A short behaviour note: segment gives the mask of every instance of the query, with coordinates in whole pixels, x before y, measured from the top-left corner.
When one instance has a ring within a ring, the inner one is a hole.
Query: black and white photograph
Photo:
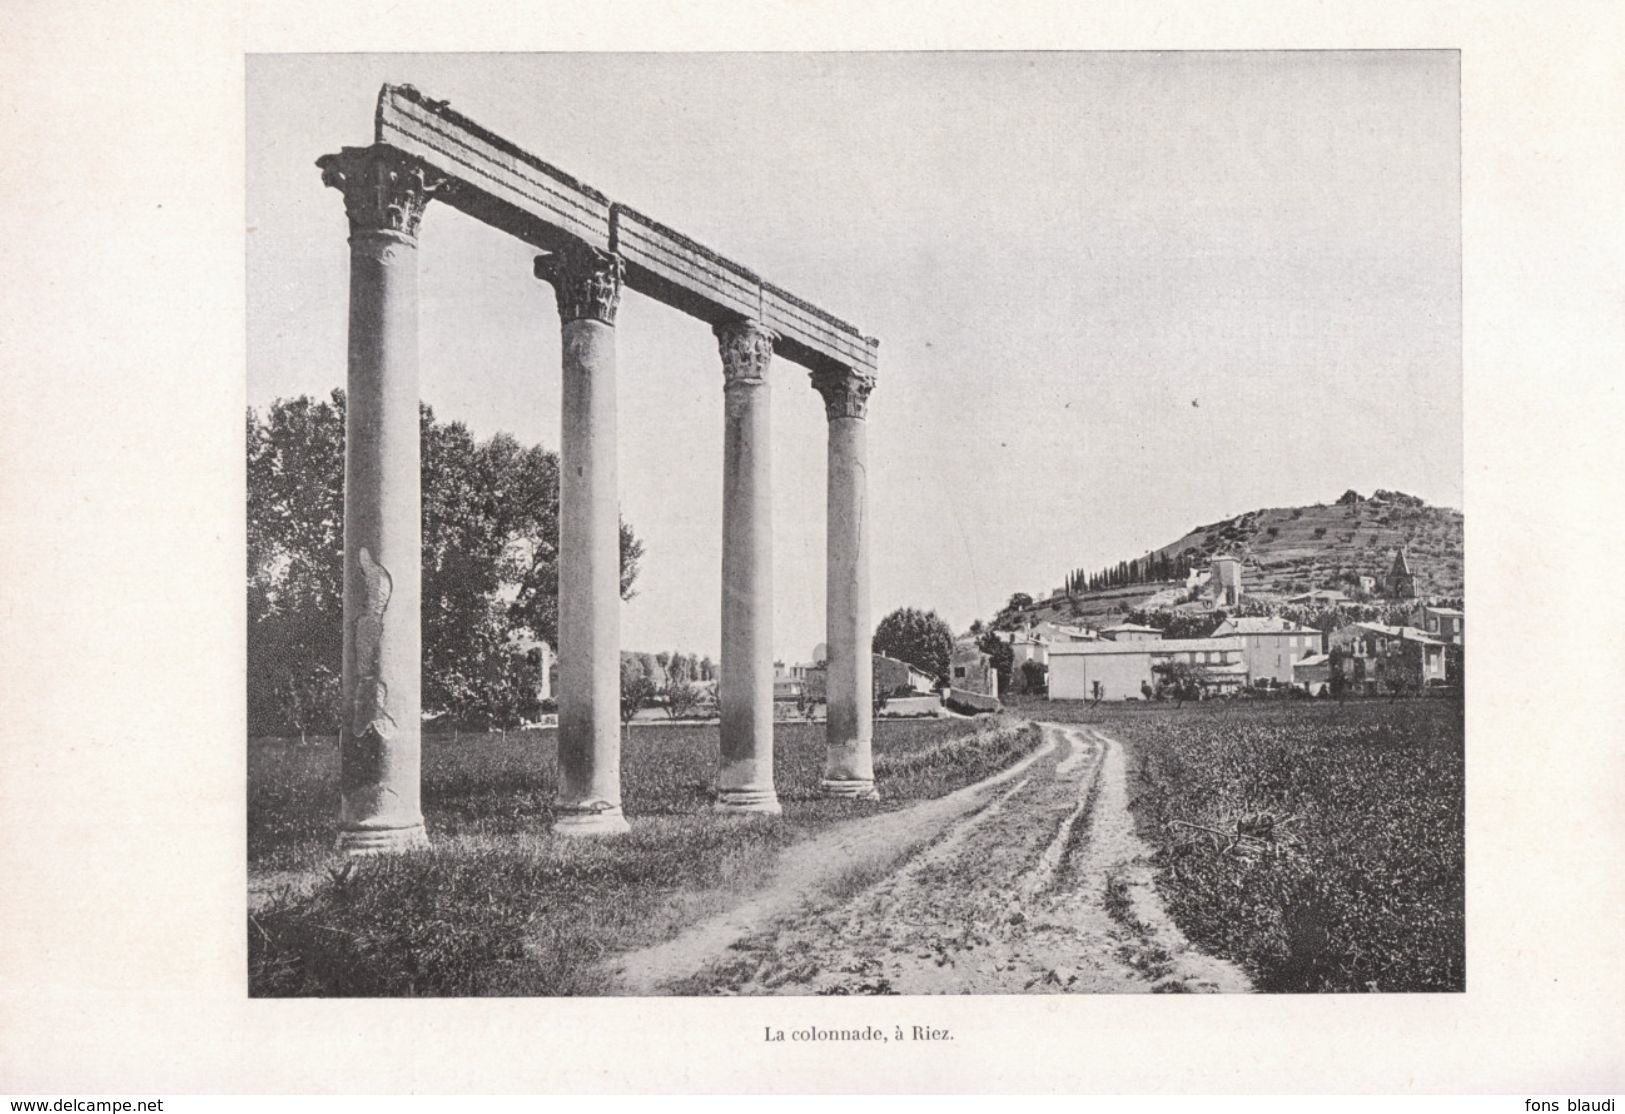
[[[253,996],[814,995],[1439,992],[1464,990],[1464,590],[1458,52],[1376,51],[894,54],[281,56],[248,59],[248,987]]]
[[[708,1103],[983,1104],[1298,1114],[1318,1096],[1387,1113],[1610,1114],[1625,1086],[1623,595],[1616,589],[1625,362],[1625,8],[1599,0],[1123,2],[794,0],[56,2],[0,9],[0,1108],[115,1114],[281,1109],[533,1111],[555,1096],[706,1096]]]

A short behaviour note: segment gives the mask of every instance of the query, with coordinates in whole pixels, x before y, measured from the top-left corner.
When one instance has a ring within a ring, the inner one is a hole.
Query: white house
[[[1243,641],[1250,683],[1266,678],[1277,684],[1291,685],[1295,680],[1294,663],[1305,657],[1326,651],[1325,640],[1321,632],[1278,617],[1242,617],[1224,620],[1213,632],[1213,638],[1237,637]]]
[[[1167,663],[1180,663],[1192,666],[1208,690],[1224,691],[1240,687],[1246,679],[1243,641],[1234,638],[1109,640],[1051,645],[1050,652],[1049,693],[1051,699],[1095,700],[1141,699],[1143,685],[1155,687],[1159,679],[1154,667]]]

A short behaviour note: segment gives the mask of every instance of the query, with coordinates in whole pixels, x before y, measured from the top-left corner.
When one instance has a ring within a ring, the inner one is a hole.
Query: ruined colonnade
[[[718,342],[723,374],[724,473],[718,810],[729,812],[779,812],[773,777],[772,512],[769,368],[776,352],[806,366],[828,414],[827,636],[825,793],[853,797],[874,796],[866,491],[866,407],[874,378],[875,341],[672,230],[617,204],[408,86],[385,86],[380,94],[374,143],[318,159],[325,183],[342,191],[349,223],[351,264],[345,472],[344,627],[340,848],[348,854],[374,854],[427,846],[420,796],[421,558],[417,335],[417,233],[429,203],[442,200],[541,249],[534,275],[552,287],[561,323],[561,370],[558,798],[554,830],[562,834],[607,834],[628,831],[620,796],[620,584],[615,341],[617,308],[628,286],[711,323]]]

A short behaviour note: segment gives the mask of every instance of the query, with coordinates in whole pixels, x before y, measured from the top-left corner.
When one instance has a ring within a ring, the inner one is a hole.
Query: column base
[[[572,808],[568,806],[558,806],[558,815],[551,829],[554,834],[567,837],[616,835],[629,833],[631,829],[619,805],[604,808]]]
[[[727,788],[720,790],[714,809],[720,813],[748,813],[778,815],[782,813],[782,807],[775,789]]]
[[[336,847],[339,852],[351,858],[381,856],[429,849],[430,845],[424,825],[421,821],[414,825],[398,828],[365,828],[341,829],[337,838]]]
[[[819,785],[823,795],[829,797],[868,800],[877,800],[881,797],[872,780],[840,780],[824,778]]]

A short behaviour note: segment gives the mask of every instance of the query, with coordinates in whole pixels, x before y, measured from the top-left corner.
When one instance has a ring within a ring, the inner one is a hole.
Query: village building
[[[773,681],[773,701],[776,706],[785,704],[798,705],[805,703],[807,695],[807,679],[784,674],[775,677]]]
[[[873,654],[872,658],[874,682],[874,691],[877,696],[889,696],[907,693],[928,695],[936,691],[937,679],[927,672],[909,663],[882,654]]]
[[[996,705],[999,692],[997,671],[993,668],[990,656],[984,652],[973,642],[961,642],[955,645],[950,664],[950,678],[951,696],[957,696],[962,693],[985,697],[991,697]]]
[[[1210,590],[1215,606],[1233,607],[1240,603],[1242,592],[1242,572],[1240,559],[1229,555],[1216,555],[1211,560],[1209,584]]]
[[[1165,678],[1158,668],[1179,663],[1191,667],[1206,694],[1220,694],[1238,689],[1246,682],[1247,670],[1241,638],[1210,638],[1202,639],[1156,639],[1105,640],[1054,645],[1050,651],[1049,699],[1088,700],[1139,700]]]
[[[1462,610],[1424,605],[1422,609],[1422,626],[1429,635],[1447,643],[1462,645],[1464,641],[1464,614]]]
[[[1306,656],[1324,651],[1324,637],[1319,631],[1276,617],[1243,617],[1226,619],[1210,634],[1212,638],[1240,638],[1244,646],[1249,685],[1263,680],[1276,685],[1291,685],[1295,681],[1293,668],[1296,661]]]
[[[1296,685],[1313,695],[1322,695],[1329,694],[1331,677],[1331,659],[1327,653],[1315,653],[1293,662],[1293,680]]]
[[[1431,684],[1443,684],[1446,679],[1446,645],[1417,627],[1358,622],[1341,627],[1329,636],[1330,648],[1340,652],[1340,669],[1349,691],[1373,695],[1391,689],[1395,683],[1407,690],[1420,690]]]
[[[1050,644],[1048,640],[1030,632],[1016,632],[1016,636],[1010,642],[1012,655],[1007,686],[1009,692],[1020,694],[1027,690],[1025,664],[1033,662],[1047,669],[1048,665]]]
[[[1098,632],[1089,627],[1056,623],[1050,620],[1044,620],[1031,627],[1028,633],[1050,643],[1057,642],[1091,641],[1099,637]]]
[[[1123,623],[1104,628],[1099,633],[1102,639],[1117,642],[1126,642],[1160,640],[1163,634],[1160,629],[1143,625],[1128,623]]]
[[[1307,606],[1333,606],[1349,602],[1349,597],[1341,591],[1328,589],[1313,589],[1308,592],[1289,598],[1287,602],[1291,604]]]
[[[1401,545],[1397,553],[1392,567],[1388,575],[1386,588],[1388,597],[1395,599],[1414,599],[1417,595],[1416,578],[1409,563],[1407,548]]]

